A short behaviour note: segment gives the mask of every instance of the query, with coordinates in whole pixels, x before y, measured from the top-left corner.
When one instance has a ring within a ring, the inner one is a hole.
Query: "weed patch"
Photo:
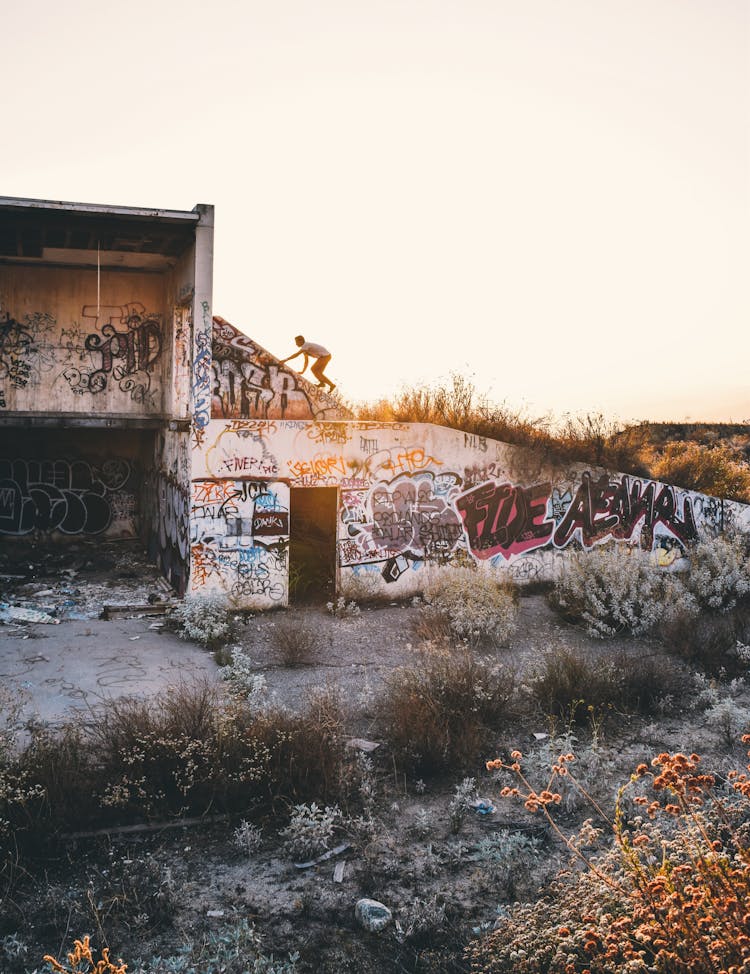
[[[387,681],[385,690],[376,707],[378,726],[390,745],[399,764],[420,773],[467,767],[473,764],[482,748],[509,715],[514,686],[510,672],[493,667],[489,662],[475,658],[468,652],[456,654],[434,651],[424,651],[417,665],[397,669]]]

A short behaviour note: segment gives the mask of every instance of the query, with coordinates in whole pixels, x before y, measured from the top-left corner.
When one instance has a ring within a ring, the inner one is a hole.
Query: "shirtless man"
[[[331,358],[331,354],[322,345],[306,341],[303,335],[295,336],[295,342],[299,350],[281,361],[282,365],[302,354],[304,358],[304,364],[299,374],[304,373],[308,366],[310,357],[314,360],[311,369],[312,374],[318,379],[318,387],[328,386],[331,392],[336,388],[335,384],[324,375],[324,370]]]

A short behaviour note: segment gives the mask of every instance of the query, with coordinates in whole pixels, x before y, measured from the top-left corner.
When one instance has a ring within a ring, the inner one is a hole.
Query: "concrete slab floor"
[[[151,617],[104,620],[62,621],[59,625],[27,624],[15,626],[0,626],[0,681],[5,688],[19,692],[25,697],[24,718],[34,717],[55,724],[70,716],[85,720],[91,710],[116,697],[153,695],[169,686],[198,679],[216,680],[218,669],[211,654],[167,631],[149,629],[156,621]]]

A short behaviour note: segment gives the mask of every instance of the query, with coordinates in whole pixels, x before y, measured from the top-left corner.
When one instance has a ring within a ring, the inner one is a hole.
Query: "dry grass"
[[[311,627],[302,625],[291,619],[283,619],[276,622],[271,632],[271,642],[279,662],[284,666],[291,668],[310,665],[315,662],[319,647],[319,640],[317,634]]]
[[[399,765],[423,774],[473,766],[500,726],[508,719],[514,684],[510,673],[499,670],[486,661],[477,659],[469,652],[450,653],[432,649],[424,649],[415,665],[398,669],[387,679],[385,690],[376,706],[377,724],[380,732],[387,740]]]

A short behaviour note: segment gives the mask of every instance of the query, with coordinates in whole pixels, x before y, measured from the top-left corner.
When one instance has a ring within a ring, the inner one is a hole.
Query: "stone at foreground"
[[[355,908],[355,917],[358,923],[366,930],[370,932],[379,932],[385,928],[392,920],[392,913],[390,909],[383,904],[373,899],[363,898],[358,901]]]

